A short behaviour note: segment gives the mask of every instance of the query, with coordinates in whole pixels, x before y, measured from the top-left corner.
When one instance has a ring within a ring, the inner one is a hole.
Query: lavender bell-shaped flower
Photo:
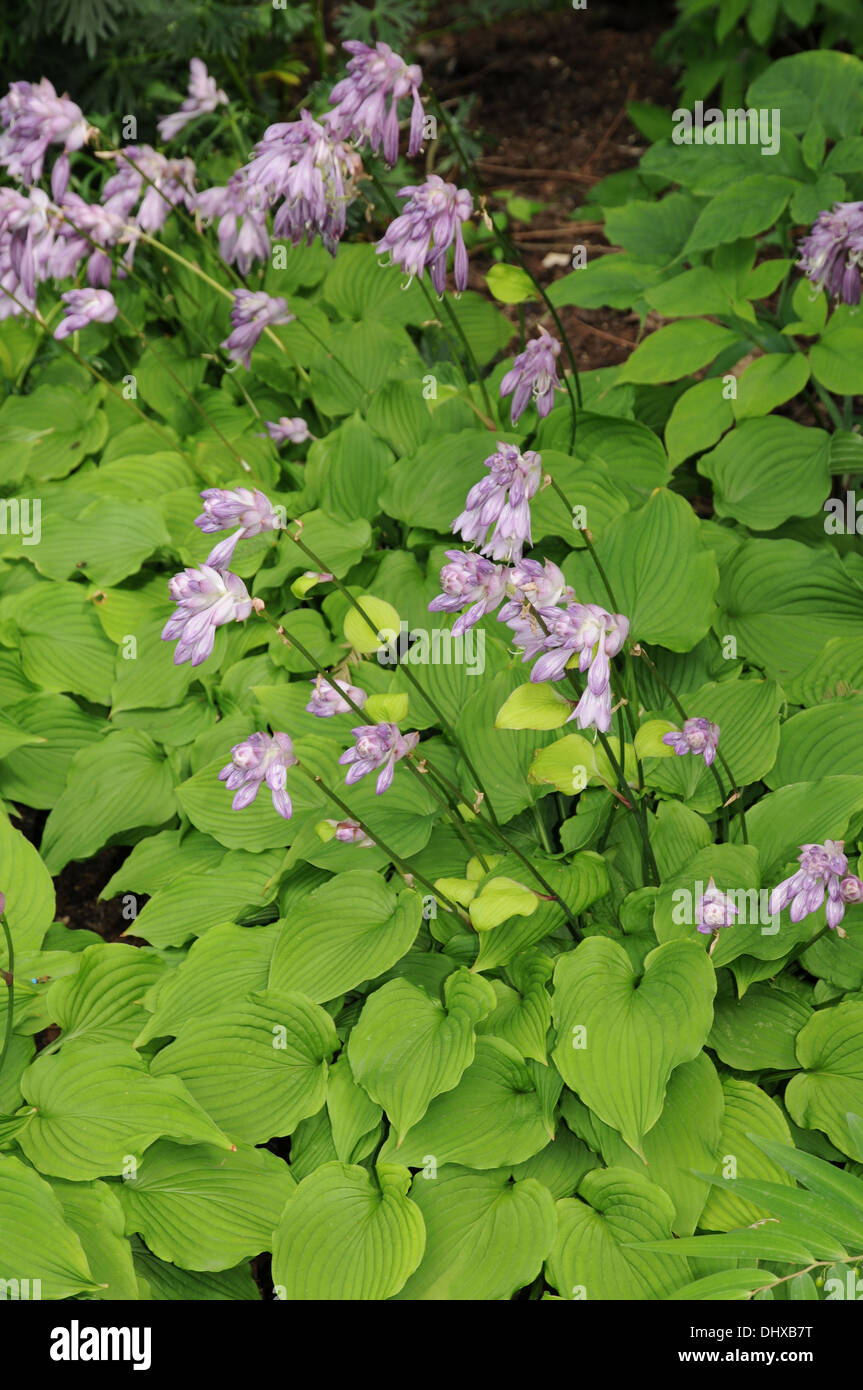
[[[66,316],[54,331],[54,338],[61,340],[95,322],[109,323],[117,316],[118,308],[110,291],[103,289],[78,289],[65,292],[61,297],[66,307]]]
[[[351,785],[373,771],[379,771],[376,783],[376,794],[381,795],[392,784],[395,763],[415,748],[419,740],[419,734],[415,732],[403,736],[395,723],[380,723],[376,725],[355,727],[352,731],[356,739],[355,746],[342,754],[338,763],[349,766],[345,780],[347,785]]]
[[[286,775],[289,768],[298,762],[291,739],[286,733],[278,732],[272,735],[256,732],[247,739],[231,748],[231,762],[218,773],[220,780],[225,781],[227,789],[235,792],[231,808],[239,811],[253,802],[263,783],[270,789],[274,808],[279,815],[290,820],[292,813],[292,802],[286,790]]]
[[[159,120],[157,124],[160,139],[166,143],[175,138],[188,122],[200,115],[214,112],[219,105],[228,105],[228,99],[225,93],[216,87],[215,79],[209,76],[207,68],[200,58],[192,58],[190,62],[190,74],[187,97],[183,102],[179,111]]]
[[[319,233],[327,250],[334,255],[345,229],[347,207],[355,196],[355,180],[362,168],[361,157],[343,143],[329,113],[317,121],[304,109],[298,121],[274,124],[266,129],[263,139],[255,146],[252,160],[242,171],[250,184],[262,187],[274,203],[283,199],[274,219],[274,232],[277,237],[286,237],[296,246],[305,240],[309,245]]]
[[[579,671],[587,673],[586,687],[571,716],[581,728],[594,727],[605,733],[611,728],[610,658],[619,654],[629,634],[629,620],[622,615],[609,613],[597,605],[571,603],[564,609],[545,609],[539,611],[548,632],[542,645],[542,652],[531,673],[531,682],[554,681],[562,678],[570,662],[577,653]]]
[[[351,844],[357,847],[364,847],[369,848],[374,847],[375,841],[365,832],[360,824],[355,820],[346,818],[340,821],[332,819],[320,823],[328,827],[332,832],[332,837],[341,843]]]
[[[823,210],[818,216],[809,234],[800,244],[801,257],[797,264],[814,285],[850,305],[858,305],[861,299],[861,266],[863,262],[863,202],[844,203],[836,202],[832,211]]]
[[[326,718],[351,711],[352,707],[344,697],[346,694],[354,706],[363,707],[368,697],[366,692],[345,682],[335,680],[329,681],[319,675],[312,683],[314,687],[311,699],[306,706],[306,711],[322,718]]]
[[[173,662],[178,665],[189,660],[193,666],[199,665],[212,653],[216,628],[232,621],[244,621],[252,611],[253,603],[242,580],[232,573],[219,571],[205,564],[196,568],[188,568],[170,580],[169,589],[172,600],[178,605],[177,610],[168,620],[161,634],[163,640],[179,639]]]
[[[507,601],[500,610],[499,620],[511,625],[513,620],[521,620],[525,615],[525,609],[528,604],[535,609],[554,608],[562,601],[575,602],[575,591],[568,585],[560,568],[549,560],[541,562],[528,558],[523,558],[509,569],[507,579]]]
[[[474,210],[470,192],[443,180],[439,175],[431,174],[423,185],[406,186],[399,190],[399,196],[408,198],[401,214],[390,223],[383,238],[376,244],[378,254],[389,253],[391,262],[402,266],[410,278],[422,278],[425,270],[429,270],[432,283],[439,296],[443,296],[446,280],[447,249],[454,244],[454,280],[457,291],[467,288],[469,266],[461,225],[468,220]]]
[[[717,888],[714,880],[711,876],[706,890],[695,904],[694,913],[695,923],[699,933],[710,934],[726,927],[734,925],[734,919],[739,912],[731,897]]]
[[[277,422],[265,421],[266,431],[275,444],[280,447],[286,443],[297,445],[314,438],[310,431],[306,422],[302,417],[280,417]]]
[[[442,592],[428,604],[430,612],[462,613],[451,629],[454,636],[459,636],[498,606],[506,592],[507,570],[476,554],[452,550],[446,552],[449,563],[442,568],[440,575]]]
[[[838,928],[844,916],[847,904],[860,901],[863,896],[863,884],[855,875],[847,875],[847,858],[844,853],[844,842],[828,840],[823,844],[809,843],[802,845],[799,857],[800,870],[781,882],[772,892],[769,905],[770,914],[777,913],[790,903],[790,919],[795,923],[819,909],[826,897],[826,916],[828,926],[832,929]]]
[[[151,235],[162,229],[173,207],[182,206],[190,213],[194,212],[196,200],[194,185],[196,174],[195,164],[190,158],[170,159],[147,145],[126,147],[115,154],[117,169],[102,189],[102,202],[109,210],[126,219],[131,219],[140,230]],[[132,211],[140,196],[142,201],[133,219]]]
[[[533,397],[540,416],[544,418],[550,413],[554,402],[554,391],[562,389],[557,372],[557,358],[561,349],[561,344],[540,325],[539,337],[527,343],[524,351],[516,356],[512,367],[502,380],[500,386],[500,396],[504,397],[512,393],[511,422],[515,425]]]
[[[662,741],[665,745],[671,747],[679,757],[690,753],[704,758],[705,765],[710,766],[715,758],[720,732],[719,726],[702,717],[685,720],[682,731],[672,731],[663,736]]]
[[[240,169],[232,175],[225,187],[217,186],[204,190],[197,195],[195,208],[205,225],[218,217],[218,239],[220,253],[226,264],[235,264],[242,275],[247,275],[255,262],[267,262],[270,256],[271,244],[267,218],[272,200],[266,189],[250,182],[245,169]]]
[[[0,119],[3,129],[0,139],[0,164],[13,177],[30,186],[41,178],[45,156],[50,145],[62,143],[64,152],[61,158],[62,175],[52,189],[56,198],[62,196],[68,176],[68,153],[79,150],[86,142],[92,132],[80,108],[66,97],[58,97],[54,86],[46,77],[37,83],[19,81],[11,83],[7,94],[0,102]]]
[[[195,519],[195,525],[206,534],[213,534],[234,526],[240,527],[233,535],[217,545],[207,557],[206,565],[221,571],[230,561],[237,543],[241,539],[248,539],[264,532],[280,529],[284,522],[267,497],[257,489],[253,491],[242,487],[232,490],[213,488],[202,491],[200,495],[204,503],[202,515]]]
[[[347,76],[335,85],[330,94],[332,121],[341,138],[367,142],[375,153],[382,147],[387,165],[394,165],[398,157],[398,101],[411,96],[412,104],[408,157],[416,155],[421,148],[423,129],[423,108],[419,92],[422,81],[422,71],[418,65],[409,65],[384,42],[378,42],[374,49],[359,41],[348,41],[343,46],[352,56],[347,65]]]
[[[491,472],[471,488],[466,499],[465,510],[452,522],[452,530],[467,543],[476,543],[481,552],[494,560],[512,562],[520,560],[524,544],[532,544],[529,502],[538,490],[542,479],[541,456],[531,450],[522,454],[516,445],[499,443],[497,452],[484,461]]]
[[[262,291],[253,291],[246,289],[235,289],[233,293],[234,301],[231,311],[232,332],[220,345],[226,350],[231,360],[242,363],[246,370],[250,370],[250,356],[265,328],[274,325],[283,325],[292,322],[296,316],[289,312],[286,301],[280,297],[271,297]]]

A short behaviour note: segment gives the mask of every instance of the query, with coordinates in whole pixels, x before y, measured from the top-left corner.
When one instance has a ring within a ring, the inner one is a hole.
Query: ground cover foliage
[[[744,97],[756,120],[718,111],[688,140],[670,112],[637,112],[650,144],[637,169],[596,184],[585,209],[620,251],[562,273],[546,297],[526,272],[458,137],[418,70],[385,47],[355,44],[311,111],[239,139],[250,114],[194,60],[185,104],[155,132],[125,135],[43,84],[15,83],[0,107],[0,370],[0,799],[0,965],[0,1278],[47,1299],[546,1300],[816,1299],[853,1297],[863,1248],[863,579],[859,398],[863,393],[863,62],[826,48],[764,62]],[[577,377],[558,313],[568,305],[634,309],[650,327],[624,365]],[[117,907],[113,939],[55,921],[54,876],[120,845],[126,854],[100,893]],[[486,295],[465,288],[470,254],[495,245]],[[543,327],[527,339],[503,308],[543,299]],[[433,171],[436,140],[448,150],[446,180]]]

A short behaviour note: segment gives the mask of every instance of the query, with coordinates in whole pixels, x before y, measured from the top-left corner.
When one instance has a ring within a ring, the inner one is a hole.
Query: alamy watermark
[[[382,665],[410,664],[415,665],[463,665],[468,676],[482,675],[485,669],[485,631],[470,628],[462,634],[454,635],[449,628],[413,628],[402,619],[399,632],[388,627],[378,633],[383,645],[377,650],[377,660]]]
[[[778,911],[771,914],[769,908],[771,889],[723,889],[723,895],[736,910],[734,925],[760,925],[761,935],[776,935],[780,926],[780,915]],[[695,907],[702,900],[709,885],[699,880],[695,882],[693,889],[678,889],[673,892],[672,920],[677,925],[696,925]]]
[[[777,155],[780,145],[780,125],[781,113],[779,108],[731,108],[725,111],[717,108],[704,109],[704,101],[697,100],[692,111],[680,107],[672,113],[673,128],[672,139],[675,144],[715,145],[760,145],[762,156]]]
[[[0,535],[10,534],[21,536],[23,545],[37,545],[41,539],[41,498],[10,498],[0,500]]]

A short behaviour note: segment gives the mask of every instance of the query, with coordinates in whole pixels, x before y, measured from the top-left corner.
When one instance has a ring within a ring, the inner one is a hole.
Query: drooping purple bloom
[[[265,421],[267,433],[277,446],[281,446],[286,443],[297,445],[314,438],[310,431],[306,422],[302,417],[280,417],[277,422]]]
[[[514,393],[511,405],[511,423],[515,425],[533,397],[539,414],[543,418],[550,414],[554,401],[554,391],[562,388],[557,373],[557,358],[561,349],[560,343],[539,325],[539,337],[527,343],[524,351],[515,357],[513,366],[500,383],[500,397]]]
[[[243,487],[232,490],[214,488],[206,489],[200,493],[204,503],[202,514],[195,519],[195,525],[206,534],[213,534],[237,525],[239,529],[230,537],[216,546],[207,557],[206,564],[215,569],[223,569],[230,561],[237,543],[241,539],[248,539],[267,531],[279,530],[283,524],[282,518],[265,495],[259,490],[252,491]]]
[[[328,821],[327,823],[334,827],[334,838],[342,843],[352,844],[358,847],[374,847],[375,841],[367,834],[359,823],[351,819],[345,819],[341,821]]]
[[[1,188],[0,193],[0,288],[7,293],[0,295],[0,320],[27,311],[36,312],[36,286],[53,274],[52,264],[57,242],[57,212],[42,189],[29,189],[26,195],[15,189]]]
[[[67,291],[61,297],[66,306],[66,316],[54,331],[54,339],[64,339],[95,322],[109,323],[116,317],[118,310],[112,294],[108,290],[88,288]]]
[[[462,613],[452,628],[453,636],[459,636],[498,606],[505,595],[508,571],[503,567],[495,565],[481,555],[453,550],[445,552],[449,561],[441,570],[440,581],[443,592],[432,600],[428,606],[432,612]]]
[[[102,203],[112,212],[130,221],[142,231],[151,235],[161,230],[172,208],[181,205],[190,213],[194,212],[196,199],[194,184],[196,173],[195,164],[190,158],[170,159],[147,145],[126,147],[115,152],[116,171],[106,183],[102,192]],[[140,196],[141,202],[136,214],[131,214]]]
[[[720,732],[719,726],[702,717],[685,720],[682,731],[669,732],[663,736],[662,742],[673,749],[679,757],[691,753],[697,756],[703,756],[706,767],[710,766],[715,758]]]
[[[443,295],[446,281],[447,248],[454,244],[454,280],[457,291],[467,288],[469,265],[461,227],[473,213],[473,202],[469,192],[443,180],[440,176],[431,173],[423,185],[406,186],[399,191],[399,196],[408,198],[403,211],[388,227],[384,236],[376,245],[378,254],[389,253],[391,262],[401,265],[410,278],[416,276],[421,279],[427,268],[438,296]]]
[[[231,360],[242,363],[246,370],[250,370],[250,356],[266,326],[289,324],[296,316],[289,312],[287,303],[282,297],[272,297],[261,291],[254,291],[240,288],[233,291],[234,302],[231,311],[232,332],[220,345],[226,350]]]
[[[544,609],[538,611],[548,631],[541,645],[542,653],[531,672],[531,682],[556,681],[562,678],[570,661],[577,654],[579,671],[587,673],[586,687],[570,718],[576,720],[580,728],[594,727],[606,733],[611,724],[610,659],[619,654],[629,633],[629,620],[622,615],[609,613],[595,604],[569,603],[565,609]]]
[[[228,105],[228,99],[225,93],[216,87],[215,79],[209,76],[205,63],[200,58],[192,58],[190,62],[190,74],[187,97],[183,102],[179,111],[159,120],[157,124],[160,139],[166,143],[175,138],[189,121],[200,115],[214,112],[219,105]]]
[[[163,640],[179,639],[173,662],[178,665],[189,660],[194,667],[200,664],[212,654],[216,628],[232,621],[244,621],[252,611],[253,603],[242,580],[232,573],[219,571],[205,564],[194,568],[188,568],[172,578],[169,584],[170,597],[178,606],[176,611],[168,620],[161,634]]]
[[[423,129],[423,108],[419,92],[423,73],[418,65],[409,65],[384,42],[378,42],[374,49],[359,41],[348,41],[343,46],[352,56],[347,65],[347,75],[332,90],[330,96],[333,123],[341,138],[354,140],[358,143],[368,140],[371,149],[376,152],[383,146],[384,159],[392,167],[398,158],[398,101],[411,96],[412,104],[408,157],[416,155],[421,148]]]
[[[704,895],[696,901],[694,911],[695,922],[698,932],[709,935],[722,928],[734,925],[733,919],[737,916],[739,911],[730,896],[717,888],[714,879],[711,877]]]
[[[319,675],[312,683],[314,687],[312,696],[306,707],[306,711],[318,717],[326,718],[349,712],[352,707],[343,696],[348,695],[354,706],[364,707],[368,697],[366,692],[345,682],[335,680],[329,681]]]
[[[842,203],[837,201],[831,211],[823,210],[818,216],[809,234],[800,244],[801,257],[797,264],[814,285],[850,305],[858,305],[861,299],[861,265],[863,261],[863,202]]]
[[[376,794],[381,795],[392,784],[395,763],[415,748],[419,740],[417,731],[402,736],[396,724],[383,722],[376,725],[355,727],[352,731],[356,739],[355,746],[343,753],[338,760],[340,764],[349,765],[345,780],[347,785],[351,785],[373,771],[380,771],[376,783]]]
[[[526,604],[535,609],[554,608],[563,601],[575,602],[575,594],[559,567],[549,560],[541,562],[528,558],[524,558],[509,569],[507,579],[507,601],[500,610],[499,620],[511,625],[513,620],[524,619]]]
[[[235,792],[232,802],[232,809],[241,810],[254,801],[263,782],[270,789],[274,808],[279,815],[290,820],[292,813],[292,802],[286,790],[286,775],[289,768],[298,762],[291,739],[287,734],[280,732],[272,734],[256,732],[231,749],[231,762],[219,772],[219,780],[225,781],[227,790]]]
[[[252,160],[242,171],[249,183],[265,190],[273,203],[283,199],[274,219],[274,232],[277,237],[286,237],[295,247],[305,240],[309,245],[318,234],[329,252],[334,255],[346,226],[346,209],[355,196],[354,182],[362,167],[360,157],[342,142],[333,124],[332,113],[328,113],[318,122],[304,109],[298,121],[274,124],[266,130],[263,138],[255,147]]]
[[[232,174],[226,186],[218,186],[207,189],[197,195],[195,207],[206,224],[218,217],[218,237],[220,253],[226,264],[236,264],[241,274],[246,275],[256,261],[267,262],[270,254],[270,235],[266,219],[272,202],[271,195],[261,185],[250,182],[245,168]]]
[[[799,857],[800,869],[779,884],[771,894],[769,909],[771,914],[777,913],[790,903],[790,920],[796,923],[820,908],[826,896],[826,916],[828,926],[832,929],[838,928],[844,916],[847,903],[858,902],[863,895],[863,883],[853,875],[847,876],[847,858],[844,853],[844,842],[828,840],[824,844],[810,843],[802,845]]]
[[[88,257],[86,271],[88,283],[95,288],[109,288],[113,265],[107,250],[123,243],[134,243],[138,229],[128,224],[125,218],[98,203],[88,204],[76,194],[70,192],[65,195],[57,212],[59,224],[50,259],[50,275],[59,280],[76,273],[78,264],[84,256]],[[121,278],[125,276],[125,270],[121,267],[117,272]]]
[[[4,128],[0,138],[0,163],[10,175],[29,186],[41,179],[45,155],[51,144],[63,144],[64,155],[82,148],[89,136],[90,128],[80,108],[66,97],[58,97],[54,86],[46,77],[39,82],[18,81],[10,84],[8,93],[0,102],[0,119]],[[55,197],[60,196],[66,185],[62,178],[59,187],[54,189]],[[63,166],[64,176],[68,179],[68,159]]]
[[[461,535],[466,543],[476,543],[483,554],[497,561],[516,562],[521,559],[523,546],[532,543],[529,501],[538,491],[542,478],[541,455],[531,450],[522,454],[516,445],[499,443],[496,453],[484,461],[490,473],[470,489],[466,499],[465,509],[452,523],[453,532]]]

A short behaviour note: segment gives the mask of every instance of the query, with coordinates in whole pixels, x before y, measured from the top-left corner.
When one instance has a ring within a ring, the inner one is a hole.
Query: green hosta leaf
[[[598,455],[593,453],[574,459],[556,449],[542,447],[543,468],[549,472],[566,497],[566,504],[553,488],[542,490],[531,503],[531,522],[534,545],[549,536],[559,536],[574,548],[580,548],[585,544],[582,533],[587,528],[595,540],[604,536],[611,522],[629,509],[632,494],[615,485],[608,467]]]
[[[719,994],[715,1005],[714,1022],[708,1042],[723,1062],[737,1070],[754,1072],[764,1069],[795,1070],[798,1065],[794,1039],[813,1014],[810,1006],[797,996],[770,983],[760,983],[751,987],[741,1000],[731,990]]]
[[[831,637],[863,638],[863,589],[851,579],[836,554],[784,539],[745,541],[723,567],[719,596],[720,611],[716,623],[717,632],[736,636],[738,655],[762,665],[768,675],[781,682],[807,668]]]
[[[551,999],[545,985],[553,970],[553,959],[538,952],[527,950],[514,958],[508,968],[508,974],[517,987],[511,988],[500,980],[492,980],[492,984],[497,1000],[495,1010],[478,1025],[478,1032],[493,1034],[512,1044],[525,1058],[532,1058],[544,1064],[547,1060],[547,1036],[551,1018]]]
[[[716,1167],[723,1176],[731,1180],[728,1186],[713,1186],[700,1219],[700,1228],[710,1231],[725,1231],[750,1224],[773,1213],[735,1193],[733,1183],[738,1179],[762,1179],[793,1186],[793,1179],[757,1147],[752,1136],[762,1136],[789,1141],[790,1137],[787,1124],[777,1104],[754,1084],[726,1076],[722,1081],[725,1103]]]
[[[665,489],[656,489],[645,506],[616,520],[596,548],[623,613],[630,618],[632,639],[654,641],[675,651],[687,651],[707,633],[715,610],[714,595],[718,580],[715,557],[703,545],[699,523],[687,501]],[[687,592],[687,605],[679,603],[680,592]],[[594,592],[598,601],[602,601],[598,587]]]
[[[408,890],[396,895],[380,876],[358,870],[340,874],[309,895],[285,922],[273,956],[269,984],[272,989],[296,988],[317,1002],[329,1000],[390,968],[411,946],[419,929],[422,903],[419,895]]]
[[[746,94],[748,106],[782,109],[782,128],[800,135],[818,119],[829,137],[858,135],[863,117],[863,62],[847,53],[819,50],[785,57],[771,64],[750,85]]]
[[[150,1067],[156,1078],[181,1078],[194,1098],[224,1131],[240,1142],[253,1144],[290,1134],[302,1118],[317,1113],[326,1097],[327,1062],[339,1044],[331,1017],[301,992],[268,990],[233,1000],[224,1010],[202,1018],[192,1017],[179,1025],[176,1040],[156,1055]]]
[[[849,319],[847,309],[836,311],[829,321],[820,338],[810,349],[809,360],[814,378],[830,391],[845,395],[857,394],[863,391],[863,367],[860,362],[863,351],[863,330],[856,321]]]
[[[480,366],[484,366],[508,345],[513,335],[513,325],[500,310],[476,293],[469,290],[452,301],[453,312],[463,331]]]
[[[782,213],[794,190],[794,181],[781,176],[760,174],[736,180],[713,197],[700,213],[684,250],[684,254],[711,249],[717,245],[756,235],[774,224]]]
[[[164,613],[159,617],[134,626],[128,636],[134,638],[134,649],[124,640],[117,657],[115,678],[111,690],[112,715],[122,711],[154,708],[165,709],[181,704],[195,675],[195,671],[189,663],[174,664],[174,648],[160,636],[168,613]]]
[[[73,760],[65,791],[47,820],[41,850],[49,870],[57,874],[71,859],[83,859],[103,846],[111,836],[138,827],[162,824],[176,813],[173,778],[170,767],[158,748],[147,735],[130,730],[111,733],[98,745],[82,749]],[[89,814],[80,814],[86,805]]]
[[[81,955],[81,963],[75,975],[56,980],[48,990],[47,1007],[52,1019],[62,1030],[61,1041],[64,1053],[74,1041],[76,1047],[82,1043],[132,1041],[146,1016],[142,1006],[143,994],[165,972],[166,964],[153,953],[114,943],[89,946]]]
[[[664,484],[670,475],[669,463],[662,445],[654,432],[639,421],[613,418],[588,411],[578,414],[578,439],[581,447],[604,462],[614,483],[624,489],[629,489],[643,500],[655,488]]]
[[[469,915],[476,931],[483,932],[490,930],[513,916],[526,917],[532,916],[539,906],[539,900],[535,891],[510,878],[499,876],[489,880],[469,905]]]
[[[345,244],[339,248],[340,254],[328,267],[323,287],[323,295],[327,302],[337,308],[342,317],[360,320],[375,319],[386,323],[420,325],[429,315],[428,303],[419,284],[414,282],[405,289],[402,277],[382,266],[372,246],[365,244]]]
[[[464,747],[468,750],[476,777],[463,761],[461,783],[466,790],[475,788],[477,776],[485,789],[499,821],[505,822],[534,802],[536,794],[528,784],[526,775],[537,748],[553,740],[553,731],[501,730],[494,725],[499,711],[512,691],[522,683],[522,671],[511,668],[475,684],[479,687],[463,706],[456,723],[456,731]]]
[[[347,1055],[343,1052],[329,1070],[327,1093],[327,1112],[336,1158],[345,1163],[360,1162],[376,1147],[380,1134],[382,1110],[356,1081]]]
[[[67,1052],[38,1057],[22,1078],[22,1091],[28,1103],[36,1107],[36,1113],[17,1139],[27,1158],[42,1172],[77,1181],[123,1172],[129,1155],[138,1155],[162,1135],[186,1142],[210,1142],[229,1149],[230,1143],[196,1103],[177,1076],[150,1076],[141,1060],[125,1046],[82,1045]]]
[[[676,465],[691,455],[711,447],[732,424],[734,418],[731,402],[725,398],[721,378],[710,378],[691,387],[677,399],[665,428],[665,442],[671,464]]]
[[[123,1210],[116,1191],[103,1182],[69,1182],[55,1178],[50,1185],[61,1202],[65,1219],[79,1237],[95,1280],[103,1286],[97,1296],[107,1300],[137,1301],[140,1297],[130,1244],[125,1235]]]
[[[134,1265],[142,1292],[140,1296],[159,1301],[260,1301],[261,1295],[252,1277],[248,1260],[229,1271],[210,1273],[191,1272],[155,1258],[134,1236],[132,1241]]]
[[[641,201],[629,200],[620,207],[609,207],[606,217],[606,228],[610,242],[622,246],[635,257],[664,266],[675,261],[693,224],[698,204],[686,193],[675,193],[658,201]]]
[[[224,1270],[271,1247],[272,1235],[284,1206],[296,1186],[286,1162],[263,1149],[243,1148],[227,1153],[210,1145],[181,1146],[161,1141],[148,1148],[133,1178],[124,1181],[117,1189],[125,1214],[127,1231],[139,1233],[155,1256],[192,1270]]]
[[[466,429],[458,433],[430,438],[413,453],[398,460],[390,469],[381,491],[380,506],[387,514],[410,525],[447,533],[453,520],[462,512],[468,489],[487,473],[483,461],[494,448],[487,441],[489,437],[474,429]],[[506,442],[507,434],[497,436]]]
[[[273,1280],[280,1298],[289,1301],[370,1301],[390,1298],[399,1292],[422,1259],[426,1238],[423,1218],[417,1205],[406,1195],[411,1182],[407,1169],[395,1164],[379,1164],[372,1175],[361,1167],[337,1163],[326,1163],[305,1179],[288,1201],[276,1231],[273,1255]]]
[[[495,727],[502,729],[525,729],[544,730],[557,728],[564,724],[572,714],[573,706],[550,684],[535,684],[527,683],[516,688],[503,704],[496,717]]]
[[[486,282],[494,298],[503,304],[519,304],[538,298],[538,292],[529,275],[519,267],[497,262],[486,274]]]
[[[159,508],[140,502],[135,504],[134,525],[130,526],[129,505],[127,500],[106,498],[86,506],[73,521],[49,511],[38,548],[33,553],[34,562],[41,573],[57,580],[67,580],[80,571],[96,585],[111,586],[136,573],[153,550],[170,545],[170,539]]]
[[[715,982],[712,966],[702,950],[690,942],[670,942],[653,950],[645,957],[643,978],[638,980],[624,948],[610,940],[595,936],[560,958],[555,971],[554,1019],[559,1041],[553,1058],[566,1084],[606,1123],[621,1133],[628,1146],[642,1154],[642,1140],[661,1114],[669,1077],[676,1066],[697,1056],[710,1030]]]
[[[474,966],[478,970],[492,970],[513,960],[523,951],[563,925],[564,913],[556,901],[543,902],[530,917],[514,917],[481,934],[478,954]],[[609,892],[608,872],[604,859],[595,852],[576,854],[568,865],[540,858],[535,852],[531,860],[548,884],[575,917]],[[521,872],[522,866],[512,855],[496,866],[493,872]]]
[[[192,945],[186,957],[177,969],[170,972],[145,1002],[153,1012],[134,1041],[138,1047],[155,1037],[175,1034],[184,1020],[222,1012],[236,999],[266,988],[271,959],[280,930],[277,923],[266,927],[245,928],[228,924],[214,927]]]
[[[421,1173],[414,1178],[410,1195],[422,1213],[427,1233],[426,1250],[420,1265],[397,1297],[402,1300],[506,1300],[535,1278],[551,1248],[556,1232],[555,1204],[547,1188],[532,1178],[512,1183],[506,1170],[478,1173],[450,1165],[430,1181]]]
[[[29,680],[47,691],[72,692],[98,704],[108,705],[113,677],[115,650],[104,634],[91,602],[80,585],[69,583],[41,583],[9,598],[2,606],[4,614],[12,617],[20,635],[19,641],[22,669]]]
[[[15,1157],[0,1154],[0,1201],[4,1213],[0,1231],[0,1280],[4,1281],[4,1298],[25,1298],[66,1299],[81,1293],[97,1293],[102,1291],[94,1278],[79,1237],[67,1221],[61,1203],[49,1184],[39,1174]],[[38,1292],[34,1292],[34,1280],[40,1281]],[[27,1281],[27,1287],[22,1292],[21,1280]]]
[[[802,1127],[820,1129],[844,1152],[859,1161],[863,1161],[863,1145],[858,1134],[852,1133],[847,1120],[848,1113],[863,1114],[863,1003],[847,1002],[815,1013],[797,1035],[796,1046],[797,1056],[805,1071],[791,1079],[786,1091],[786,1103],[793,1120]]]
[[[714,481],[716,515],[731,516],[756,530],[771,530],[791,516],[813,516],[820,512],[830,489],[829,452],[830,436],[823,430],[804,427],[786,419],[772,416],[764,419],[746,420],[726,436],[716,449],[699,461],[699,471]]]
[[[434,1099],[423,1117],[410,1131],[399,1148],[392,1133],[381,1153],[385,1158],[397,1157],[412,1167],[421,1167],[431,1155],[439,1168],[452,1162],[481,1170],[519,1163],[541,1150],[553,1137],[543,1102],[531,1070],[510,1044],[493,1037],[478,1037],[474,1059],[454,1089]]]
[[[771,353],[758,358],[748,366],[737,382],[737,395],[733,402],[734,415],[738,420],[748,417],[765,415],[803,391],[809,378],[810,371],[808,362],[802,353],[793,352],[789,353]]]
[[[840,767],[844,774],[863,776],[863,697],[858,695],[799,712],[782,726],[778,757],[765,779],[770,787],[775,788],[807,780],[815,780],[824,768]]]
[[[346,613],[343,625],[344,636],[355,651],[365,654],[378,651],[383,644],[394,641],[398,636],[400,628],[400,618],[398,612],[388,603],[372,595],[362,595],[357,601],[362,611],[362,615],[351,606]]]
[[[635,350],[621,369],[617,379],[618,384],[628,382],[651,384],[678,380],[706,366],[726,348],[739,339],[738,335],[732,330],[704,318],[682,320],[659,329],[647,337]]]
[[[456,1087],[475,1054],[475,1025],[495,1008],[494,991],[486,980],[462,968],[450,976],[445,983],[443,1006],[417,986],[405,980],[393,980],[369,996],[349,1038],[348,1055],[355,1078],[385,1110],[401,1145],[408,1130],[425,1114],[433,1098]]]
[[[672,1256],[639,1249],[640,1244],[670,1236],[674,1210],[669,1196],[642,1176],[616,1167],[587,1174],[580,1187],[581,1197],[557,1202],[558,1233],[546,1266],[548,1279],[563,1297],[593,1301],[666,1299],[689,1273],[688,1263]]]
[[[279,851],[259,854],[233,851],[224,855],[222,862],[212,869],[194,873],[184,875],[153,895],[135,919],[132,934],[159,946],[180,946],[192,935],[198,935],[248,909],[259,909],[275,895],[275,883],[283,858]]]
[[[325,556],[329,570],[338,578],[343,578],[361,559],[371,542],[371,526],[363,517],[352,521],[332,517],[324,511],[316,510],[302,514],[299,518],[303,526],[301,538],[306,545],[317,554]],[[255,593],[281,585],[288,577],[312,569],[312,562],[291,539],[297,528],[289,521],[285,532],[279,539],[277,564],[273,568],[260,571],[254,585]]]
[[[55,908],[54,887],[47,870],[34,846],[2,816],[0,816],[0,884],[6,900],[5,917],[13,938],[13,945],[18,951],[38,949],[53,919]],[[6,959],[5,940],[0,950],[0,957]]]

